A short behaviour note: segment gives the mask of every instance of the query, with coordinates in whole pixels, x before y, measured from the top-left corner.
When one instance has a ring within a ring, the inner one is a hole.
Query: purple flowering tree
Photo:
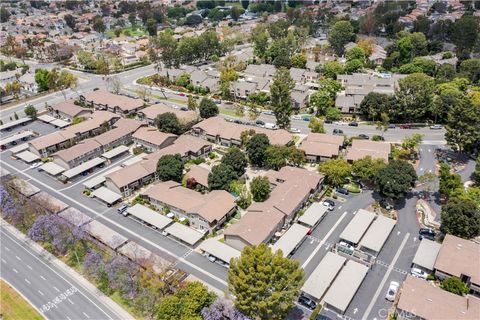
[[[4,187],[5,186],[0,186],[0,201],[1,213],[4,218],[15,225],[20,224],[23,220],[23,215],[21,211],[17,207],[12,197],[9,193]]]
[[[96,278],[105,270],[105,264],[102,255],[98,252],[94,250],[89,249],[86,254],[85,257],[83,264],[83,270],[88,274]]]
[[[110,285],[111,290],[119,290],[123,294],[125,298],[133,298],[136,296],[137,288],[137,281],[136,276],[139,270],[138,266],[127,258],[120,256],[116,256],[106,265],[105,269]]]
[[[235,307],[232,301],[226,299],[218,298],[208,307],[202,308],[201,314],[204,320],[251,320],[245,316],[239,311]]]

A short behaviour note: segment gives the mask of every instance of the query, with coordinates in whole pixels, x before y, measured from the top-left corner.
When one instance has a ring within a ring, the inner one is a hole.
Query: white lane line
[[[67,320],[71,320],[71,318],[67,316],[66,315]]]
[[[10,249],[8,247],[4,246],[4,250],[5,249],[10,252]]]
[[[153,242],[145,238],[141,235],[134,232],[124,226],[109,218],[101,215],[97,212],[93,210],[89,207],[66,195],[60,192],[54,188],[25,173],[22,174],[32,179],[32,180],[62,197],[67,199],[98,217],[100,217],[104,220],[116,226],[124,231],[129,234],[139,238],[150,245],[162,251],[167,253],[178,260],[178,262],[181,262],[191,267],[204,274],[210,278],[226,286],[227,286],[227,282],[220,278],[190,262],[178,255],[169,250],[164,248]],[[2,161],[1,161],[4,165],[9,167],[13,170],[18,172],[18,169],[11,165]]]
[[[321,240],[317,246],[307,259],[305,261],[302,265],[303,270],[313,258],[315,255],[321,248],[325,242],[330,236],[333,232],[338,226],[347,214],[349,212],[345,211],[335,224],[330,230],[325,237]]]
[[[11,237],[7,232],[3,231],[2,230],[2,235],[7,237],[16,244],[41,263],[49,269],[60,278],[70,285],[72,287],[74,287],[74,285],[55,270],[48,265],[24,247],[16,240]],[[99,310],[105,314],[107,318],[113,320],[108,314],[93,301],[81,291],[78,292],[83,295],[86,299],[99,309]],[[46,280],[43,276],[39,276],[44,280]]]
[[[40,295],[44,296],[44,293],[42,291],[38,290],[37,290]]]
[[[339,210],[343,207],[341,206],[339,206],[338,209]]]
[[[12,268],[13,271],[18,274],[18,271],[14,268]]]
[[[362,317],[362,320],[366,320],[372,309],[374,305],[377,301],[377,299],[383,289],[383,287],[388,278],[390,274],[394,269],[394,266],[400,255],[400,254],[404,247],[411,233],[407,233],[405,236],[392,261],[389,265],[387,270],[381,282],[378,287],[365,312]]]
[[[6,264],[7,262],[2,258],[1,257],[1,261]]]
[[[47,279],[42,276],[40,276],[40,278],[46,281],[46,280]]]
[[[83,314],[86,318],[90,319],[90,315],[89,317],[88,314],[87,315],[84,311]]]
[[[57,292],[61,292],[60,291],[57,287],[53,286],[54,290],[56,290]]]
[[[26,264],[27,268],[31,269],[29,270],[33,270],[33,269],[30,265],[27,264],[27,266]]]
[[[66,299],[70,302],[69,303],[73,305],[75,303],[70,299]]]
[[[15,256],[17,260],[21,261],[21,258],[19,256]]]
[[[24,279],[26,283],[30,285],[32,283],[27,279],[26,278]]]

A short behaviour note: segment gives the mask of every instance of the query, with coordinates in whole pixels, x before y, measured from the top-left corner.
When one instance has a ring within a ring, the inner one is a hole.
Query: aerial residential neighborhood
[[[101,320],[107,319],[304,320],[480,320],[480,2],[463,0],[268,1],[264,0],[38,1],[2,1],[0,12],[2,35],[0,39],[0,319],[36,319]]]

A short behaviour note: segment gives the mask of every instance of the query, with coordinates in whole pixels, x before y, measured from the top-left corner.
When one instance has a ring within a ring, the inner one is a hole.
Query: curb
[[[44,314],[25,296],[10,283],[10,282],[3,278],[1,278],[2,281],[9,286],[21,297],[34,309],[39,313],[42,318],[47,319]]]
[[[31,248],[37,253],[63,271],[77,282],[80,286],[102,302],[109,309],[118,316],[118,319],[131,319],[136,319],[110,298],[104,294],[90,282],[77,272],[68,266],[38,244],[30,239],[2,218],[0,218],[0,222],[2,226],[23,243],[27,244]]]

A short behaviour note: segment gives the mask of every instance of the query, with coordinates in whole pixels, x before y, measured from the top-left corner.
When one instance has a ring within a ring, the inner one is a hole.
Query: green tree
[[[461,73],[467,77],[472,83],[479,83],[480,79],[480,58],[473,58],[471,59],[467,59],[461,62],[460,67],[460,73]]]
[[[92,29],[96,31],[97,32],[101,33],[105,32],[106,28],[106,27],[101,16],[98,15],[93,18],[93,22]]]
[[[473,180],[477,186],[480,186],[480,155],[478,155],[476,161],[475,169],[472,176]]]
[[[260,167],[264,167],[266,160],[266,151],[269,145],[270,145],[268,137],[262,133],[260,134],[254,134],[248,141],[246,145],[246,150],[250,163],[255,166]]]
[[[470,52],[478,39],[480,31],[480,19],[472,15],[465,14],[461,18],[456,21],[453,26],[453,32],[451,36],[452,40],[457,46],[458,53],[463,51]]]
[[[316,117],[312,117],[310,120],[308,127],[309,127],[312,133],[326,133],[323,122],[317,118]]]
[[[208,185],[210,189],[215,190],[223,190],[230,191],[229,188],[232,182],[238,178],[237,172],[230,166],[223,163],[219,163],[221,164],[214,166],[208,176]]]
[[[10,16],[10,12],[4,7],[0,7],[0,21],[1,23],[5,23],[8,22]]]
[[[357,59],[353,59],[346,62],[345,67],[345,71],[349,74],[356,72],[362,69],[364,65],[364,64],[361,60]]]
[[[44,91],[49,90],[47,79],[49,73],[48,70],[39,68],[35,70],[35,82],[37,83],[39,91]]]
[[[306,156],[304,151],[300,149],[299,150],[296,146],[293,146],[289,147],[289,153],[288,160],[290,165],[296,166],[298,167],[304,165],[306,161]]]
[[[377,186],[381,194],[387,198],[398,199],[405,197],[406,193],[414,186],[417,176],[415,170],[411,164],[402,160],[392,160],[388,165],[378,171],[375,180]]]
[[[334,107],[329,107],[331,108],[327,108],[325,113],[325,117],[327,120],[336,121],[341,119],[342,118],[342,114],[340,110],[338,108]]]
[[[228,289],[235,298],[235,305],[238,310],[246,316],[253,319],[270,319],[277,320],[284,319],[293,306],[299,294],[299,290],[303,284],[303,270],[299,265],[298,261],[285,258],[281,252],[272,253],[271,249],[266,244],[262,244],[258,246],[246,246],[243,250],[240,258],[236,258],[231,261],[228,276]]]
[[[37,118],[37,109],[31,104],[26,107],[25,106],[24,112],[26,115],[30,117],[34,120]]]
[[[451,169],[449,165],[444,162],[440,162],[439,177],[440,180],[439,185],[439,190],[440,194],[449,196],[449,197],[463,193],[463,184],[460,175],[451,173]]]
[[[271,100],[272,110],[274,111],[277,122],[277,125],[281,128],[288,128],[290,125],[290,117],[293,111],[291,99],[290,95],[291,91],[294,87],[295,83],[291,77],[288,69],[284,68],[279,68],[275,74],[272,85],[270,87]]]
[[[354,161],[352,165],[352,175],[356,177],[362,181],[366,183],[373,183],[379,171],[387,165],[383,159],[373,159],[370,155],[363,158],[355,161]]]
[[[414,121],[423,119],[429,110],[433,99],[434,87],[434,79],[422,73],[414,73],[400,80],[399,81],[399,89],[396,94],[395,98],[396,102],[396,111],[394,112],[398,118],[404,119],[410,121]]]
[[[181,183],[184,169],[184,163],[179,153],[174,155],[164,155],[158,160],[157,167],[157,172],[158,178],[162,181],[167,181],[171,180]]]
[[[332,107],[334,104],[334,100],[328,92],[324,90],[319,90],[311,95],[310,98],[310,105],[315,111],[317,115],[325,115],[328,108]]]
[[[242,176],[245,173],[248,162],[246,157],[244,153],[237,147],[230,147],[227,151],[227,152],[223,157],[221,161],[221,163],[222,163],[231,167],[232,167],[237,174],[237,178]]]
[[[333,159],[322,162],[318,167],[319,172],[325,175],[326,182],[330,185],[335,187],[343,185],[346,181],[346,178],[351,175],[351,167],[346,160],[340,159]]]
[[[453,197],[449,199],[446,205],[443,206],[441,215],[442,221],[440,229],[444,234],[451,234],[466,239],[470,239],[480,235],[480,211],[478,205],[473,201],[469,199]]]
[[[307,61],[307,59],[305,55],[300,53],[292,56],[291,61],[291,66],[297,68],[305,68]]]
[[[207,287],[199,282],[189,282],[173,294],[167,296],[160,300],[157,307],[157,320],[185,319],[194,320],[202,320],[201,311],[202,309],[208,307],[215,300],[216,296],[214,293],[208,291]]]
[[[270,192],[270,183],[267,177],[258,176],[254,178],[253,178],[251,182],[250,187],[251,193],[254,201],[259,202],[263,202],[267,199],[268,199]]]
[[[380,119],[380,115],[386,112],[388,113],[392,105],[392,99],[390,95],[373,92],[369,92],[365,97],[360,104],[359,108],[359,112],[369,120],[373,120],[374,121]]]
[[[354,35],[354,30],[352,26],[349,21],[337,21],[331,28],[328,36],[328,40],[331,46],[338,55],[342,55],[344,51],[344,46],[353,39]]]
[[[264,58],[267,51],[268,45],[269,36],[265,26],[262,24],[258,24],[252,31],[252,37],[254,52],[257,57]]]
[[[460,278],[454,277],[449,277],[442,280],[441,284],[441,288],[449,292],[462,296],[466,294],[470,291],[469,287],[463,282],[462,282]]]
[[[470,152],[480,147],[480,130],[478,129],[480,121],[480,105],[473,104],[471,99],[464,97],[458,101],[458,103],[449,110],[448,114],[446,130],[447,131],[445,137],[448,143],[460,151]]]
[[[288,147],[284,146],[274,145],[272,145],[267,148],[265,153],[266,155],[266,166],[271,169],[278,170],[283,167],[287,165],[287,157],[288,159],[290,153],[290,149]]]
[[[177,53],[178,44],[177,40],[173,38],[173,32],[164,31],[160,33],[157,37],[152,38],[153,45],[160,51],[162,52],[160,59],[165,65],[167,67],[178,67],[180,63],[180,58]]]
[[[155,36],[157,33],[157,23],[155,19],[151,18],[149,18],[146,22],[146,26],[147,32],[148,32],[150,36]]]
[[[167,112],[157,116],[154,121],[155,126],[161,131],[163,132],[176,134],[178,135],[183,133],[184,129],[182,125],[175,114],[171,112]]]
[[[334,79],[336,79],[338,74],[342,74],[346,71],[345,70],[343,65],[337,61],[329,61],[324,64],[322,68],[321,64],[319,70],[321,74],[327,78]]]
[[[363,63],[365,62],[366,58],[366,54],[364,50],[358,46],[356,46],[346,52],[346,55],[347,61],[355,60],[359,60]]]
[[[198,106],[197,107],[197,103],[195,99],[192,95],[189,95],[187,98],[187,105],[188,109],[194,111],[196,110]]]
[[[200,116],[205,119],[216,116],[218,115],[219,111],[218,107],[213,100],[204,97],[201,101],[199,107]]]
[[[464,93],[451,83],[446,83],[437,86],[437,93],[434,97],[431,110],[434,116],[434,123],[443,122],[447,120],[449,110],[454,107],[458,105],[464,95]]]

